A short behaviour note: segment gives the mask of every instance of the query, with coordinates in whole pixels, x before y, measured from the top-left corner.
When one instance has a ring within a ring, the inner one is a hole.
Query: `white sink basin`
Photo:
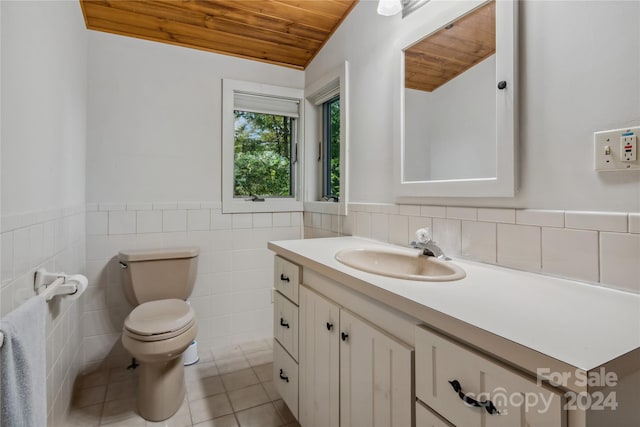
[[[357,248],[359,249],[347,249],[337,252],[335,256],[336,260],[347,266],[366,272],[384,276],[417,281],[452,281],[464,278],[466,274],[460,267],[449,261],[442,261],[432,257],[422,255],[418,252],[404,252],[380,249]]]

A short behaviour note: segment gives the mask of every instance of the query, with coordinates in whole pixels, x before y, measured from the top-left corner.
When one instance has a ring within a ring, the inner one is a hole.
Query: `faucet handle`
[[[426,243],[430,241],[431,241],[431,232],[429,228],[425,227],[426,228],[421,228],[417,230],[416,230],[415,234],[417,243]]]

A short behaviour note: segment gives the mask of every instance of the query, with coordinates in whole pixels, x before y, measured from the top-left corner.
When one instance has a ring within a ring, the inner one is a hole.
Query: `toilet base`
[[[184,370],[182,362],[182,357],[176,357],[168,361],[156,362],[141,362],[139,368],[139,375],[137,393],[137,403],[139,414],[145,419],[151,421],[161,421],[169,418],[175,414],[183,403],[186,391],[185,389]]]

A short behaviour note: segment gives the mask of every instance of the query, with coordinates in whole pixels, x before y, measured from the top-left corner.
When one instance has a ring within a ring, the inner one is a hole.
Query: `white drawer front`
[[[422,404],[420,402],[416,402],[416,427],[453,427],[453,426],[436,415]]]
[[[277,340],[293,357],[297,362],[298,358],[298,307],[276,291],[274,302],[274,335]]]
[[[564,426],[566,415],[562,408],[562,396],[560,392],[538,386],[535,380],[515,372],[489,357],[475,353],[459,344],[422,327],[416,327],[416,396],[456,426],[498,426],[559,427]],[[490,414],[486,408],[470,406],[462,400],[459,392],[455,391],[450,382],[456,380],[461,388],[461,393],[479,402],[491,401],[500,414]]]
[[[273,365],[274,373],[274,384],[278,392],[294,416],[298,419],[298,365],[276,340],[274,343]]]
[[[298,289],[300,281],[300,268],[299,266],[284,259],[278,256],[275,256],[274,267],[274,287],[285,296],[298,305]]]

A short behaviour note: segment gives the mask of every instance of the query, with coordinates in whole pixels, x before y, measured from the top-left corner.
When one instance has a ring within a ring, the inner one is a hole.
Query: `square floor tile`
[[[78,389],[93,387],[101,385],[106,385],[109,381],[109,370],[100,370],[98,371],[92,372],[77,376],[75,383],[75,387]]]
[[[107,385],[99,385],[101,386],[92,387],[81,389],[76,389],[74,392],[72,402],[72,406],[76,408],[82,408],[88,406],[93,405],[104,402],[107,389]]]
[[[257,384],[260,382],[253,370],[249,368],[234,372],[222,375],[222,380],[227,391],[237,390],[251,385]]]
[[[194,427],[238,427],[238,425],[235,416],[233,414],[211,420],[206,421],[202,423],[195,424]]]
[[[227,346],[223,347],[210,348],[211,353],[215,361],[232,358],[242,357],[243,353],[242,349],[238,346]]]
[[[273,363],[267,363],[262,365],[254,366],[253,369],[257,376],[260,381],[264,382],[273,380]]]
[[[266,404],[242,411],[236,413],[236,416],[241,427],[278,427],[282,425],[282,420],[272,403]]]
[[[224,374],[238,371],[244,369],[250,368],[249,363],[246,358],[242,355],[243,356],[236,356],[231,358],[223,359],[216,359],[216,365],[218,370],[220,374]]]
[[[188,382],[194,379],[216,376],[219,374],[215,362],[211,361],[206,363],[197,363],[193,365],[185,367],[185,378]]]
[[[205,378],[192,380],[186,383],[187,392],[189,401],[191,401],[226,392],[221,379],[219,376]]]
[[[126,381],[111,383],[108,386],[105,401],[109,401],[119,399],[135,399],[136,395],[137,385],[137,380],[130,380]]]
[[[246,357],[248,361],[251,366],[257,366],[262,365],[273,362],[273,350],[261,350],[254,353],[247,354]]]
[[[122,399],[105,402],[102,413],[101,424],[105,424],[114,423],[139,416],[137,414],[136,399]]]
[[[270,402],[270,399],[264,389],[259,383],[251,386],[229,392],[228,394],[234,411],[239,411],[253,407]]]
[[[101,421],[101,415],[103,406],[102,402],[98,404],[79,408],[72,408],[70,411],[65,424],[66,427],[92,427],[99,426]]]
[[[189,403],[193,423],[197,423],[213,419],[230,414],[233,412],[230,402],[226,394],[220,394],[218,395],[212,396],[194,401]]]
[[[273,401],[277,400],[282,398],[281,397],[276,389],[274,384],[273,381],[267,381],[262,383],[262,385],[267,393],[267,394],[272,401]]]

